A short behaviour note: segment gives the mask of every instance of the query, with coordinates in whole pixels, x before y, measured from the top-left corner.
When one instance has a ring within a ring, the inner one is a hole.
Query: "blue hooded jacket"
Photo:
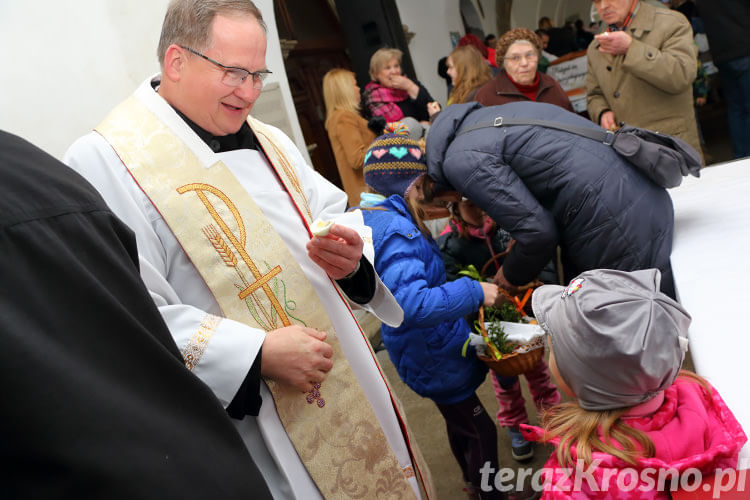
[[[561,247],[563,267],[568,280],[587,270],[605,268],[629,271],[657,267],[662,273],[662,291],[674,296],[670,262],[674,217],[671,199],[666,190],[646,178],[609,146],[572,133],[534,125],[524,125],[481,128],[462,134],[462,130],[484,123],[491,123],[498,116],[552,121],[585,127],[598,128],[595,124],[558,106],[533,102],[519,102],[482,108],[478,103],[455,104],[442,111],[431,127],[426,152],[429,176],[440,186],[453,188],[477,204],[517,241],[503,263],[504,276],[510,282],[519,286],[536,278],[544,265],[554,257],[557,244]]]
[[[467,399],[485,379],[488,368],[477,357],[472,347],[464,358],[460,353],[471,329],[463,317],[478,310],[484,296],[481,285],[467,276],[447,283],[443,262],[436,242],[422,234],[409,213],[404,199],[396,194],[371,209],[362,209],[365,223],[372,228],[375,253],[375,268],[404,311],[404,321],[398,328],[382,325],[381,334],[390,357],[403,381],[417,393],[440,404],[453,404]]]

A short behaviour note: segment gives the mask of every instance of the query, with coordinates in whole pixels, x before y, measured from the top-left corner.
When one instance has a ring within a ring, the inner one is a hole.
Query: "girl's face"
[[[477,227],[483,227],[486,215],[480,208],[468,199],[462,198],[462,199],[457,206],[460,217],[468,224]]]
[[[548,338],[548,344],[550,352],[549,357],[548,365],[551,373],[559,389],[564,393],[574,399],[577,399],[571,388],[569,387],[560,374],[554,357],[554,353],[551,344]]]
[[[446,62],[447,71],[448,77],[449,75],[451,79],[451,83],[454,87],[456,84],[456,78],[457,74],[456,69],[450,56],[448,56]]]
[[[400,62],[395,58],[387,62],[376,74],[376,78],[377,82],[384,86],[388,87],[391,86],[391,81],[390,81],[393,76],[401,76],[401,69]]]
[[[424,202],[424,197],[421,180],[417,180],[414,185],[408,190],[406,194],[406,198],[408,201],[422,205]]]

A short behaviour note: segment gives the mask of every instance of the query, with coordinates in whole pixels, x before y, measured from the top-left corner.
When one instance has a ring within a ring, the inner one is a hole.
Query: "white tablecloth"
[[[693,319],[689,332],[690,352],[697,372],[716,388],[743,427],[746,433],[750,434],[750,319],[750,158],[703,169],[699,179],[691,177],[685,179],[680,187],[670,190],[675,210],[675,235],[671,259],[679,300],[690,313]],[[750,465],[750,445],[746,444],[739,455],[746,468]]]

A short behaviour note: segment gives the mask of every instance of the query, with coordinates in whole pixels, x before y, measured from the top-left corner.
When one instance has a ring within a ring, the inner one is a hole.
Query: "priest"
[[[359,212],[344,213],[347,196],[307,165],[297,148],[281,131],[248,116],[269,72],[266,66],[266,27],[256,6],[250,0],[174,0],[168,5],[158,49],[162,73],[144,81],[132,96],[116,107],[92,132],[76,141],[66,153],[66,162],[96,185],[115,212],[137,233],[142,276],[185,359],[186,367],[203,380],[224,404],[276,498],[365,498],[377,495],[419,499],[418,471],[407,443],[407,427],[366,338],[352,314],[352,308],[365,308],[388,324],[399,324],[404,314],[372,268],[372,240]],[[311,228],[318,219],[332,223],[326,235],[314,235]]]

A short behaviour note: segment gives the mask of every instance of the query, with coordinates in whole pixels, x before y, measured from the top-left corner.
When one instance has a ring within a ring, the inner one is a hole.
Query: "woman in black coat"
[[[436,184],[435,189],[454,189],[477,204],[517,241],[495,277],[495,282],[510,291],[536,278],[544,265],[554,257],[557,245],[561,248],[564,274],[568,280],[586,270],[600,268],[627,270],[658,268],[662,273],[662,291],[674,296],[670,259],[674,219],[671,199],[666,191],[641,175],[609,146],[575,134],[535,125],[491,126],[496,117],[547,120],[585,127],[599,128],[595,124],[558,106],[532,102],[517,102],[483,108],[477,103],[459,104],[446,108],[435,121],[429,135],[426,154],[429,174]],[[489,126],[465,131],[481,123]]]

